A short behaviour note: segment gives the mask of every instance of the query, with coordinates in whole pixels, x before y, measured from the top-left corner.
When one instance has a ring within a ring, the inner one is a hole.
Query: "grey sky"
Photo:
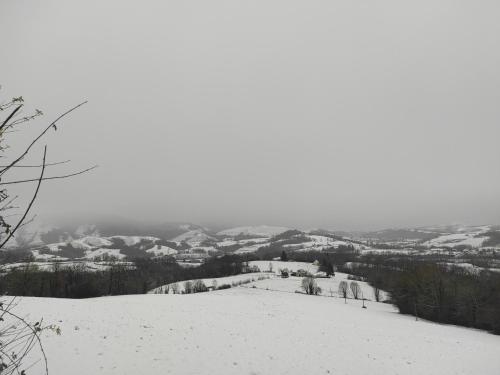
[[[72,159],[74,170],[98,162],[100,170],[69,181],[45,184],[37,209],[41,214],[132,215],[141,219],[233,224],[268,223],[294,226],[357,229],[459,222],[500,222],[500,3],[496,1],[294,1],[202,1],[2,0],[0,7],[0,32],[3,37],[0,76],[3,97],[23,94],[29,104],[45,110],[45,121],[86,98],[90,103],[62,123],[60,131],[49,137],[51,159]]]

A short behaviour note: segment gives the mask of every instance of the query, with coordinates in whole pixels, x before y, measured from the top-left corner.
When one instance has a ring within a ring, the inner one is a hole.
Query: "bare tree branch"
[[[98,167],[98,165],[95,165],[91,167],[77,172],[65,175],[57,176],[45,177],[40,180],[46,181],[47,180],[62,179],[71,177],[85,173],[94,169]],[[0,185],[8,185],[38,181],[41,179],[39,178],[35,179],[31,179],[12,181],[4,182],[0,183]]]
[[[75,110],[83,105],[87,103],[87,101],[85,101],[73,107],[67,111],[62,114],[57,118],[48,126],[37,136],[20,156],[12,162],[6,167],[0,171],[0,176],[4,174],[4,173],[15,165],[22,159],[23,159],[37,141],[45,135],[48,130],[52,127],[54,127],[57,122],[58,121],[62,118]]]
[[[45,165],[47,149],[47,146],[45,146],[43,155],[42,168],[41,172],[35,192],[29,204],[22,217],[18,222],[14,228],[13,230],[9,231],[9,235],[7,237],[0,245],[1,250],[10,239],[21,225],[25,219],[29,212],[36,198],[40,188],[44,173],[45,169]]]
[[[42,319],[34,325],[34,326],[30,324],[22,317],[12,312],[11,309],[2,309],[2,316],[7,315],[12,317],[19,321],[24,325],[27,330],[31,331],[31,339],[27,343],[24,350],[21,351],[22,355],[20,357],[16,358],[14,363],[16,367],[21,363],[23,358],[27,355],[33,346],[34,342],[36,341],[40,348],[45,364],[45,374],[49,375],[48,374],[48,364],[47,357],[42,344],[39,334],[42,330]]]
[[[19,105],[19,106],[15,108],[11,114],[6,118],[0,127],[0,133],[3,129],[14,115],[21,109],[22,105]]]
[[[18,168],[39,168],[43,166],[41,165],[15,165],[11,167]],[[61,162],[48,163],[45,165],[46,167],[51,166],[59,165],[68,163],[72,160],[69,159],[68,160],[60,161]],[[0,168],[4,168],[8,166],[5,165],[0,165]]]

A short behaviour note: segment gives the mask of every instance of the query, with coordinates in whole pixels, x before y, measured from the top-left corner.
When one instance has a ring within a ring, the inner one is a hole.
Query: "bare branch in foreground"
[[[62,118],[75,110],[80,107],[87,103],[87,101],[85,101],[73,107],[67,111],[62,114],[57,118],[40,133],[31,143],[21,155],[7,166],[0,171],[0,176],[4,174],[7,171],[14,166],[27,155],[30,150],[37,141],[45,135],[50,128],[55,127],[56,123]]]
[[[62,179],[71,177],[85,173],[94,169],[98,167],[99,166],[95,165],[91,167],[77,172],[65,175],[57,176],[45,177],[41,179],[42,181],[58,179]],[[15,184],[32,182],[40,180],[39,178],[35,179],[30,179],[14,181],[2,182],[0,185],[10,185]]]
[[[7,237],[0,245],[1,250],[10,239],[21,225],[25,219],[29,212],[38,194],[40,188],[44,173],[45,169],[45,165],[47,149],[47,145],[46,147],[45,145],[44,150],[42,165],[42,169],[41,172],[35,192],[29,204],[22,217],[18,222],[14,228],[14,229],[9,231],[9,233]]]
[[[15,165],[12,167],[17,168],[39,168],[43,166],[41,165]],[[68,163],[72,160],[68,159],[63,161],[51,163],[46,163],[46,167],[50,166],[54,166]],[[5,168],[8,166],[4,165],[0,165],[0,168]]]

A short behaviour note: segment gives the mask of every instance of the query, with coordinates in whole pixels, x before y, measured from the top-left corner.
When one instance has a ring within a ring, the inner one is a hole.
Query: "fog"
[[[49,161],[72,159],[72,164],[49,168],[48,174],[55,175],[99,164],[98,169],[76,178],[45,182],[35,209],[41,219],[55,216],[68,218],[119,217],[153,221],[183,221],[224,225],[263,224],[340,229],[365,229],[447,223],[500,223],[500,22],[500,3],[496,1],[290,1],[192,1],[2,0],[0,6],[1,57],[0,68],[1,100],[22,94],[26,102],[25,114],[38,107],[46,114],[26,131],[48,123],[67,109],[87,99],[88,103],[62,121],[58,130],[45,139],[49,147]],[[27,134],[11,133],[9,143],[13,146],[25,144]],[[36,149],[30,161],[39,160],[41,149]],[[18,191],[28,194],[34,186],[26,186]]]

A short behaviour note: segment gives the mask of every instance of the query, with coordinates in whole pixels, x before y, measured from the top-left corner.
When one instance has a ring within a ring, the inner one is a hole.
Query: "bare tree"
[[[0,166],[0,250],[4,247],[20,228],[33,220],[33,218],[27,218],[39,192],[42,181],[67,178],[87,172],[98,166],[94,166],[71,173],[50,176],[45,175],[46,168],[67,163],[69,161],[55,162],[51,163],[47,162],[47,145],[44,146],[40,164],[22,164],[22,161],[32,154],[34,146],[39,143],[50,130],[57,130],[57,125],[60,120],[86,103],[86,101],[71,108],[44,127],[34,139],[23,149],[16,154],[3,156],[9,161]],[[42,115],[43,111],[37,110],[29,115],[19,116],[24,105],[24,100],[21,96],[10,100],[0,105],[0,113],[6,111],[7,115],[0,125],[0,152],[4,153],[10,149],[5,143],[9,135],[18,131],[20,126]],[[32,182],[37,182],[33,195],[26,207],[20,211],[16,204],[19,197],[10,195],[6,187],[15,184],[22,184]],[[40,169],[39,175],[27,178],[15,178],[15,172],[20,169]],[[13,222],[7,218],[14,218]]]
[[[5,251],[6,246],[19,230],[32,221],[35,217],[29,217],[31,209],[39,193],[42,181],[66,178],[84,173],[94,168],[89,168],[75,172],[50,176],[45,175],[46,168],[67,163],[69,161],[47,162],[48,146],[44,146],[40,157],[41,162],[33,164],[23,164],[24,160],[33,153],[34,148],[43,138],[49,130],[57,130],[57,122],[87,102],[81,103],[65,112],[43,128],[35,138],[26,146],[20,150],[10,148],[7,143],[8,137],[23,129],[24,124],[43,115],[42,111],[37,109],[31,114],[22,114],[24,99],[20,96],[0,103],[0,116],[5,113],[4,117],[0,119],[0,156],[5,162],[0,167],[0,251]],[[28,353],[37,346],[47,375],[48,373],[47,359],[42,345],[40,336],[43,331],[49,329],[55,330],[59,335],[60,331],[57,327],[50,325],[43,325],[42,319],[33,323],[17,313],[17,303],[15,298],[11,298],[9,303],[3,297],[0,301],[0,374],[23,374],[35,363],[25,363]],[[35,189],[27,204],[22,209],[18,204],[20,196],[11,196],[6,187],[16,184],[22,184],[35,182]],[[24,178],[15,177],[18,170],[36,170],[40,170],[35,176]],[[25,234],[16,239],[18,243],[27,248],[31,239]]]
[[[356,281],[352,281],[350,284],[350,286],[351,292],[355,300],[359,299],[361,293],[361,289],[359,285]]]
[[[374,296],[376,302],[380,302],[381,293],[379,288],[377,286],[373,286],[373,290]]]
[[[339,283],[338,290],[339,295],[341,295],[344,299],[346,304],[346,302],[349,288],[348,285],[348,283],[344,280]]]
[[[362,289],[361,290],[361,294],[362,304],[362,308],[366,309],[368,307],[365,304],[366,298],[364,296]]]
[[[175,283],[171,284],[171,289],[173,294],[178,294],[179,292],[179,287],[178,283]]]
[[[317,285],[316,280],[312,277],[304,277],[301,282],[301,285],[302,289],[307,293],[305,294],[313,295],[317,295],[321,293],[321,288]]]
[[[209,291],[207,287],[202,280],[195,280],[192,286],[192,289],[193,293],[197,293]]]
[[[187,294],[193,293],[193,282],[191,281],[187,281],[185,282],[184,283],[184,293]]]

